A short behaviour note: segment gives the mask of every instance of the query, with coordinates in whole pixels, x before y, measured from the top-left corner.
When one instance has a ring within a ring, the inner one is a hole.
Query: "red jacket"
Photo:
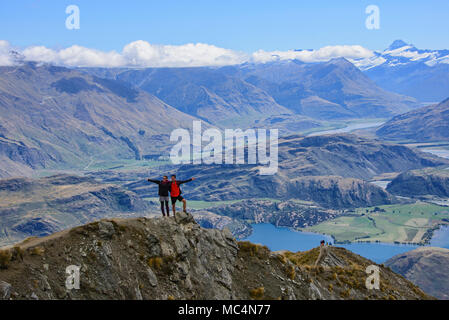
[[[192,181],[192,179],[187,179],[189,180],[183,180],[172,182],[171,180],[170,185],[170,196],[173,197],[178,197],[180,194],[181,196],[182,191],[179,186],[184,183],[186,183]]]

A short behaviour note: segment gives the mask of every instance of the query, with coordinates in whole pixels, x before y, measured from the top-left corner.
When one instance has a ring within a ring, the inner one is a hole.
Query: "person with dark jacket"
[[[159,194],[159,200],[161,204],[161,211],[164,217],[166,216],[164,210],[164,205],[165,207],[168,218],[169,216],[169,193],[171,185],[171,182],[169,181],[167,176],[163,176],[163,180],[158,180],[148,179],[149,182],[151,182],[155,183],[159,185],[158,196]]]
[[[176,212],[176,201],[179,201],[183,203],[183,212],[187,213],[186,212],[186,199],[185,199],[181,196],[182,192],[180,188],[181,184],[189,182],[195,180],[195,178],[187,179],[189,180],[181,180],[177,181],[176,179],[176,175],[172,175],[171,177],[170,186],[170,193],[172,204],[172,208],[174,215]]]

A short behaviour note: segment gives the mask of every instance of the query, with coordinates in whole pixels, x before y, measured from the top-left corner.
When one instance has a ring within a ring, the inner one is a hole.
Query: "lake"
[[[315,247],[319,246],[321,239],[333,244],[333,239],[329,236],[318,234],[298,231],[285,227],[277,227],[271,224],[252,224],[253,232],[249,237],[245,239],[254,243],[265,245],[273,251],[288,250],[293,252],[310,250]],[[418,247],[413,245],[392,244],[384,243],[353,243],[349,244],[338,244],[335,246],[343,247],[353,252],[371,260],[377,263],[382,263],[394,256],[414,249]],[[449,228],[445,227],[436,231],[434,236],[430,245],[435,246],[449,248]]]

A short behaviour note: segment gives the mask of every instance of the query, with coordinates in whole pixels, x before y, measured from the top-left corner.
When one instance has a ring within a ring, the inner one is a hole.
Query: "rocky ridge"
[[[303,253],[280,252],[276,253],[263,246],[245,242],[237,242],[228,230],[204,229],[198,225],[190,214],[177,213],[175,218],[148,219],[144,218],[103,220],[52,235],[45,238],[28,240],[0,251],[0,298],[5,299],[227,299],[430,299],[419,288],[387,268],[380,266],[381,282],[379,290],[368,290],[365,286],[365,267],[374,263],[341,248],[328,248],[332,255],[325,263],[314,266],[319,248]],[[80,289],[68,290],[65,285],[67,279],[66,268],[73,265],[80,267]]]

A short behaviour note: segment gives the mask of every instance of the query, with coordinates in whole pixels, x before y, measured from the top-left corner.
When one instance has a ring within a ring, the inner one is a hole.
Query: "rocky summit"
[[[342,248],[334,247],[323,247],[304,252],[272,252],[266,247],[246,242],[237,242],[228,230],[204,229],[198,225],[190,214],[178,213],[174,217],[153,219],[144,218],[103,220],[57,233],[44,238],[32,238],[14,246],[5,247],[0,250],[0,299],[219,299],[432,299],[412,283],[382,265],[378,266],[380,273],[380,289],[366,289],[366,268],[374,263]],[[76,271],[79,267],[79,289],[77,289]]]

